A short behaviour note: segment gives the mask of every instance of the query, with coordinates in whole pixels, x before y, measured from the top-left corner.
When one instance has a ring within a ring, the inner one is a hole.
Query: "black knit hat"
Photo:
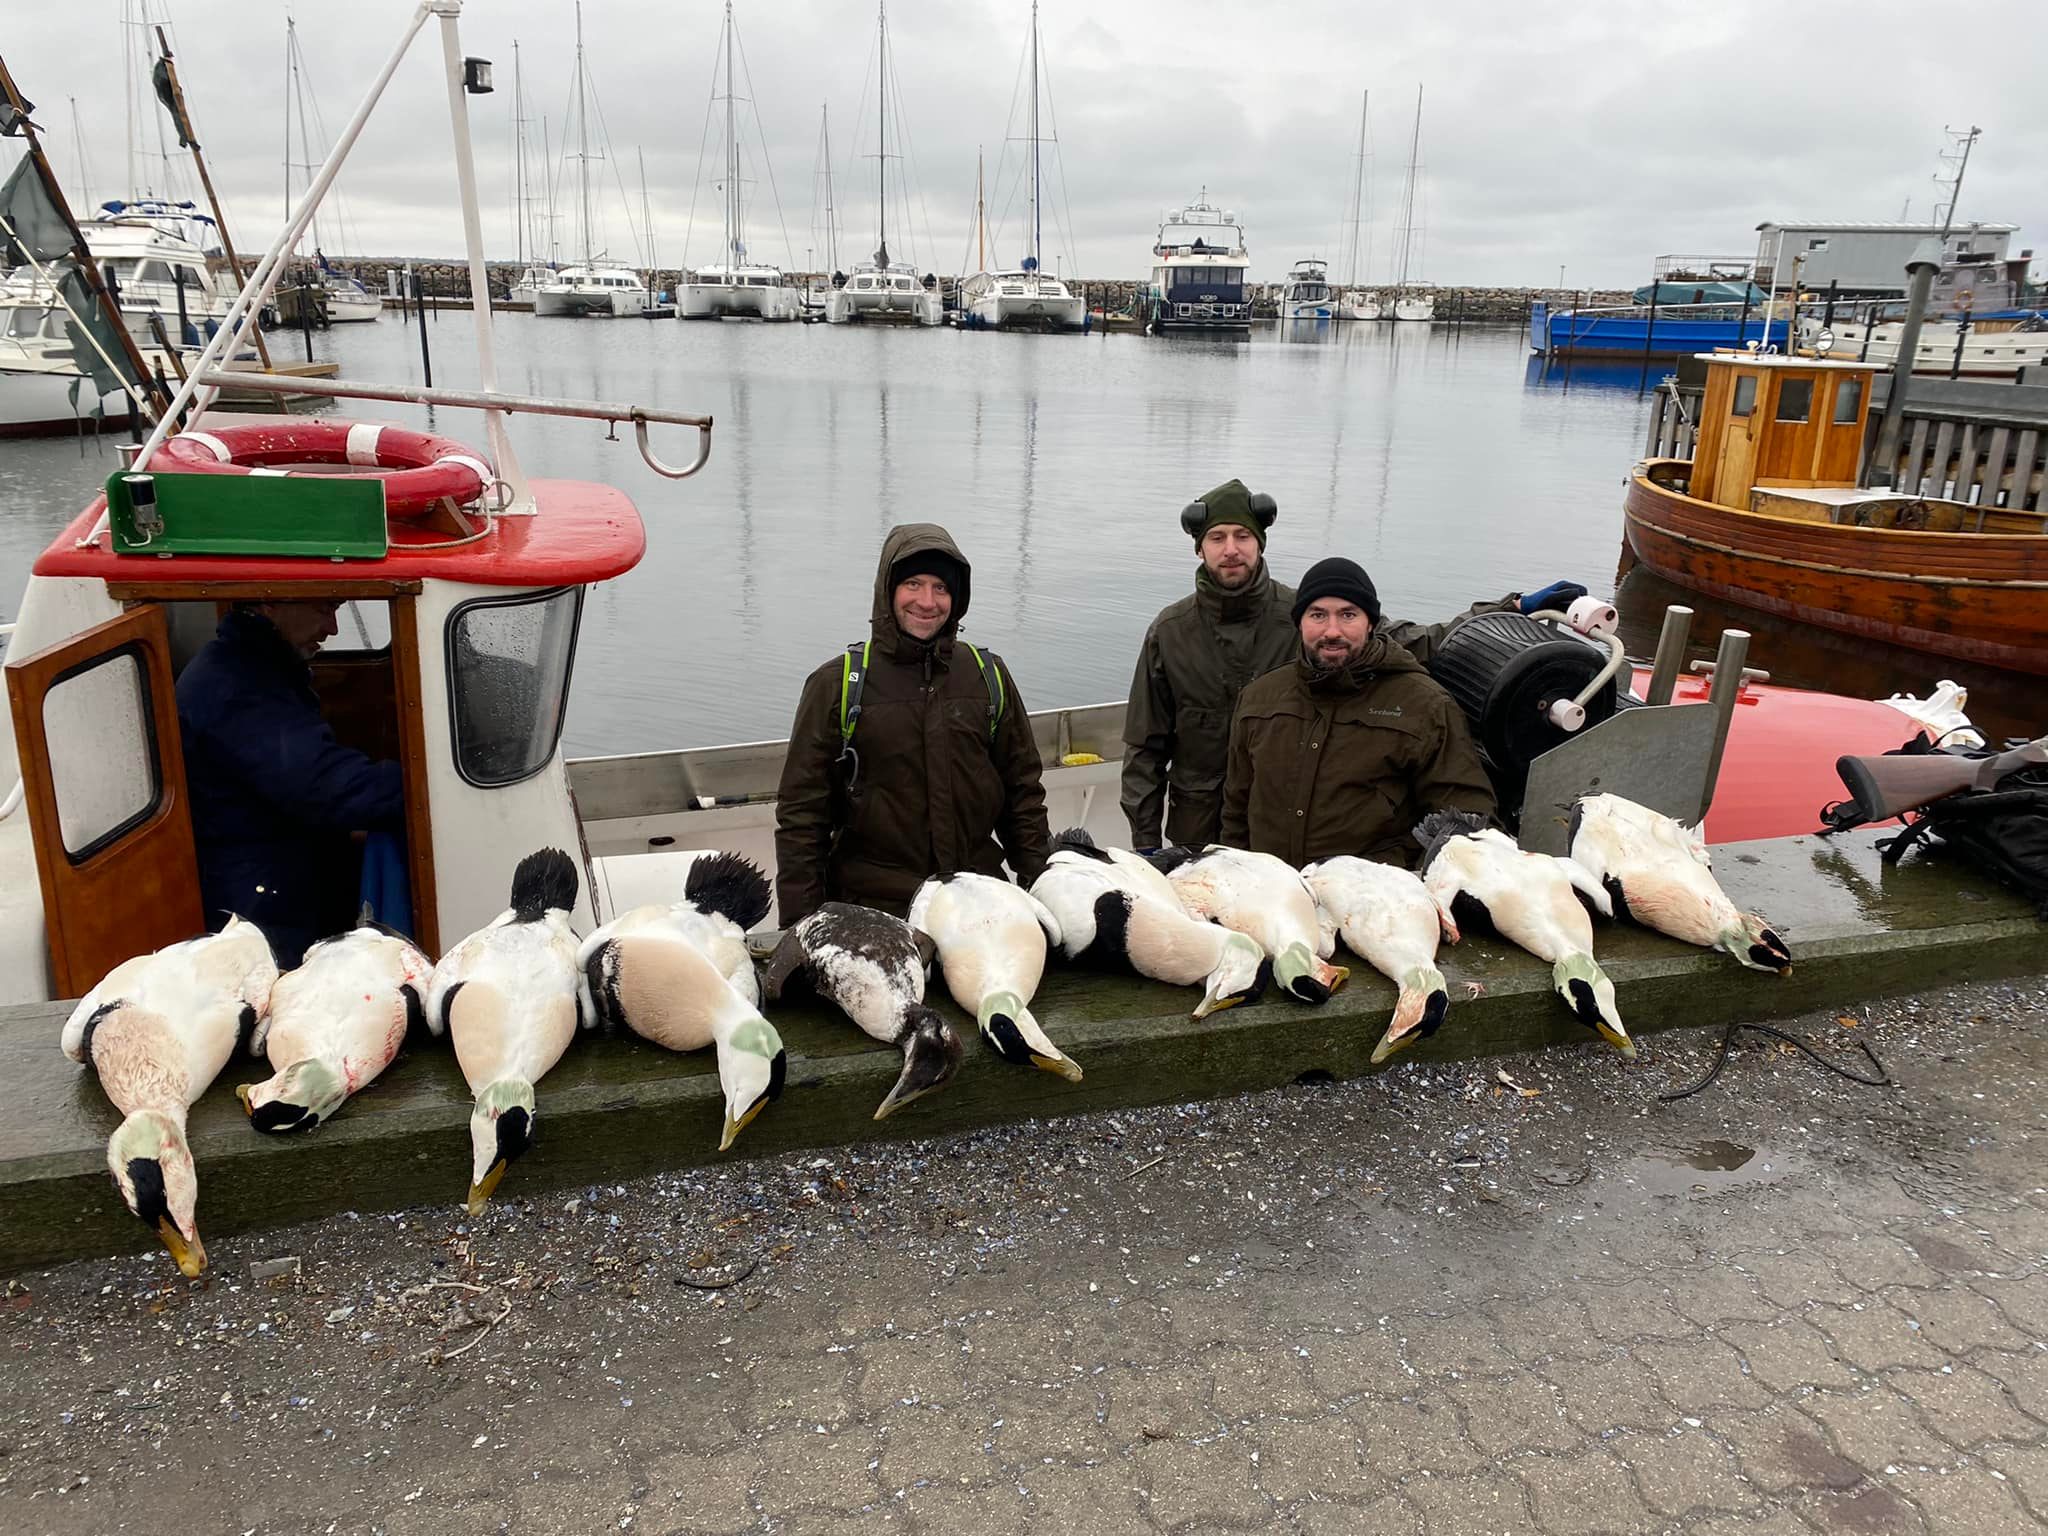
[[[1318,600],[1335,597],[1347,599],[1363,610],[1376,628],[1380,622],[1383,611],[1371,577],[1356,562],[1342,557],[1330,557],[1318,562],[1307,571],[1298,587],[1291,617],[1297,627],[1308,608]]]
[[[944,582],[949,592],[957,598],[965,591],[965,577],[961,562],[941,550],[927,549],[906,556],[891,567],[890,582],[892,589],[915,576],[934,576]]]

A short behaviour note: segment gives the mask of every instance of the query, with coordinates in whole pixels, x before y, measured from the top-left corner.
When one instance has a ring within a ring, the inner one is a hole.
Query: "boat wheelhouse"
[[[1293,320],[1324,320],[1334,318],[1339,312],[1339,298],[1328,282],[1327,262],[1316,258],[1307,258],[1294,263],[1281,287],[1277,301],[1277,317],[1283,322]]]
[[[1153,249],[1154,262],[1146,295],[1147,322],[1151,332],[1199,331],[1249,333],[1250,307],[1244,289],[1248,253],[1236,214],[1207,203],[1205,190],[1196,202],[1168,215],[1160,227]]]

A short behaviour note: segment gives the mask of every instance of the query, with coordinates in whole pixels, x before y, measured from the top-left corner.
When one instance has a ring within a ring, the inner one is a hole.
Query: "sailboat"
[[[636,149],[642,193],[641,225],[646,234],[648,270],[646,276],[647,295],[639,312],[642,319],[675,319],[678,306],[659,290],[659,265],[644,165],[644,151]]]
[[[520,270],[507,295],[513,304],[534,305],[540,289],[553,278],[554,266],[542,253],[553,241],[540,237],[543,226],[552,234],[553,212],[535,215],[529,177],[530,146],[527,128],[520,43],[514,39],[513,155],[515,166],[515,187],[514,224]],[[543,123],[542,165],[547,165],[546,129]]]
[[[1411,265],[1416,234],[1415,207],[1423,88],[1418,85],[1416,114],[1403,201],[1400,255],[1392,306],[1392,318],[1397,321],[1432,321],[1434,313],[1434,297],[1420,283],[1418,262],[1412,262],[1419,274],[1411,283]]]
[[[1366,211],[1366,189],[1367,135],[1369,96],[1368,90],[1362,94],[1360,131],[1355,161],[1354,187],[1349,208],[1345,288],[1339,307],[1339,314],[1347,320],[1374,321],[1382,318],[1382,308],[1376,296],[1358,286],[1360,269],[1370,267],[1370,221]]]
[[[1024,328],[1079,331],[1085,327],[1085,300],[1072,294],[1060,277],[1042,273],[1043,188],[1040,123],[1040,41],[1036,0],[1031,14],[1028,195],[1026,213],[1026,251],[1018,267],[996,272],[979,271],[964,281],[960,296],[973,325],[982,328]],[[978,220],[983,215],[978,194]]]
[[[293,18],[287,14],[287,94],[284,129],[285,217],[288,221],[293,207],[295,172],[309,185],[318,159],[324,159],[328,149],[316,99],[307,110],[311,91],[303,79],[304,61]],[[382,313],[382,301],[357,278],[334,267],[323,252],[320,222],[316,216],[312,229],[316,267],[310,274],[301,269],[297,302],[313,297],[326,323],[375,321]],[[300,129],[301,163],[292,159],[294,117]]]
[[[592,250],[593,222],[589,167],[592,156],[588,141],[588,98],[593,92],[586,67],[579,0],[576,10],[576,40],[573,103],[577,131],[579,263],[557,271],[536,291],[535,314],[544,317],[637,316],[647,305],[649,294],[644,282],[629,268],[613,265]]]
[[[680,286],[680,315],[685,319],[756,318],[775,322],[802,318],[802,297],[779,267],[748,261],[744,227],[744,184],[741,178],[737,86],[733,71],[736,25],[730,0],[724,9],[721,63],[713,82],[713,101],[720,100],[719,81],[723,80],[725,166],[722,183],[724,236],[720,262],[695,268]]]
[[[890,260],[887,236],[887,164],[892,155],[889,148],[889,87],[891,78],[886,0],[878,6],[878,51],[877,246],[871,259],[857,264],[827,300],[827,323],[898,323],[935,326],[942,321],[940,296],[920,281],[913,266]]]

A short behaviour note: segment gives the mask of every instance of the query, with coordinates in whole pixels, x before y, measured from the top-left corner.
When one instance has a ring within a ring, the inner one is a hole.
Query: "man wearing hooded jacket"
[[[1126,707],[1121,802],[1136,848],[1149,849],[1168,843],[1199,847],[1222,839],[1224,783],[1232,719],[1241,693],[1254,679],[1292,664],[1300,649],[1292,588],[1272,578],[1264,557],[1268,530],[1278,514],[1275,501],[1234,479],[1210,491],[1181,513],[1182,530],[1193,537],[1200,561],[1195,574],[1195,592],[1160,611],[1144,637]],[[1448,625],[1398,621],[1375,625],[1386,640],[1425,664]],[[1585,594],[1576,584],[1557,583],[1525,600],[1520,593],[1471,605],[1466,614],[1531,610]]]
[[[868,646],[833,657],[807,678],[798,704],[778,793],[776,846],[779,919],[786,928],[833,899],[904,915],[918,886],[931,875],[969,870],[1001,878],[1005,861],[1026,886],[1041,873],[1052,849],[1039,758],[1024,702],[1001,659],[957,639],[971,594],[971,568],[946,530],[932,523],[893,527],[884,542],[877,570]],[[855,701],[851,675],[863,668]]]

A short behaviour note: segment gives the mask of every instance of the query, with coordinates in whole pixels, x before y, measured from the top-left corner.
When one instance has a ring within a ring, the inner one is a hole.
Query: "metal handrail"
[[[698,473],[709,459],[713,417],[622,404],[512,395],[487,390],[471,391],[397,385],[357,384],[252,371],[207,369],[199,377],[200,384],[281,395],[317,395],[335,398],[376,400],[603,420],[612,425],[629,420],[634,424],[638,449],[649,467],[666,478],[679,479]],[[663,423],[697,428],[698,444],[695,460],[680,469],[666,463],[652,452],[648,438],[648,423]]]

